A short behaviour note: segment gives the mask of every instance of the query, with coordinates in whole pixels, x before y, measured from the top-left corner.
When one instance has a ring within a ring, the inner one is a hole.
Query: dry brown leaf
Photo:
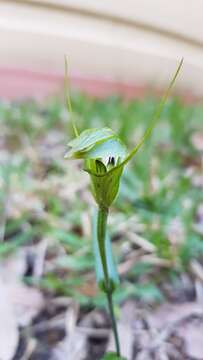
[[[21,249],[10,256],[1,261],[0,266],[0,275],[2,280],[6,283],[14,282],[19,281],[25,273],[27,265],[26,256],[26,251],[25,249]]]
[[[198,324],[197,320],[196,322],[192,321],[194,322],[188,322],[185,326],[181,328],[180,333],[181,337],[183,337],[185,342],[186,352],[189,357],[202,360],[203,358],[203,348],[202,344],[203,336],[202,338],[203,330],[203,324]]]
[[[16,320],[19,326],[24,326],[29,325],[32,319],[37,315],[44,305],[44,301],[43,297],[41,293],[38,289],[28,286],[24,285],[22,282],[22,278],[26,270],[27,264],[27,253],[26,249],[22,249],[9,257],[2,261],[0,265],[0,279],[11,301],[15,315]]]
[[[202,203],[200,204],[199,205],[197,209],[196,218],[196,222],[193,226],[194,230],[201,234],[203,234],[203,205]]]
[[[203,305],[203,284],[202,280],[199,280],[198,277],[195,281],[195,286],[196,300],[199,304]]]
[[[78,308],[77,304],[73,303],[68,309],[66,315],[66,319],[65,324],[67,334],[64,340],[59,344],[56,347],[53,351],[53,360],[76,360],[74,359],[81,360],[85,360],[87,353],[87,338],[86,334],[82,333],[76,326],[78,315],[79,308]]]
[[[167,235],[168,239],[173,246],[180,245],[184,242],[185,235],[184,231],[184,227],[182,222],[180,218],[179,217],[175,217],[169,222],[167,230]]]
[[[85,284],[80,286],[80,288],[78,288],[79,293],[81,293],[83,295],[90,297],[95,297],[97,293],[98,290],[96,282],[94,278],[92,279],[90,279],[86,280]]]
[[[203,268],[202,266],[197,260],[193,259],[190,264],[190,266],[191,270],[196,277],[200,280],[203,281]]]
[[[164,320],[164,325],[174,322],[178,321],[178,319],[181,319],[195,313],[202,312],[202,308],[198,303],[194,302],[186,302],[188,303],[179,304],[175,304],[165,303],[162,305],[150,315],[150,320],[154,327],[158,329],[162,329],[163,327],[163,318]]]
[[[130,241],[143,249],[148,252],[154,252],[156,249],[156,247],[146,239],[141,236],[140,236],[135,233],[131,232],[127,232],[127,236]]]
[[[75,331],[70,337],[66,337],[53,351],[53,355],[52,360],[81,360],[85,360],[87,355],[86,335],[85,335],[78,331]]]
[[[192,134],[191,141],[195,149],[197,149],[199,151],[203,151],[203,133],[201,132],[196,132]]]
[[[13,357],[16,351],[19,339],[19,336],[17,322],[11,299],[6,287],[2,280],[0,280],[0,320],[1,318],[0,325],[0,360],[11,360]]]
[[[203,175],[200,173],[195,174],[192,178],[191,178],[193,186],[200,188],[203,188]]]
[[[13,307],[17,321],[20,326],[24,326],[29,325],[32,320],[40,311],[43,308],[44,304],[44,300],[42,295],[39,290],[36,289],[22,284],[17,282],[13,283],[6,284],[6,288],[9,296],[12,301]]]

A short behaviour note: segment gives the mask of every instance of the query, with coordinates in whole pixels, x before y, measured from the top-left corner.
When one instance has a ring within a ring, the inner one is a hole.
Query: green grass
[[[37,245],[46,240],[48,245],[44,277],[36,285],[58,294],[64,294],[75,297],[83,304],[94,303],[101,305],[104,299],[100,295],[94,296],[93,262],[90,217],[93,204],[87,188],[88,180],[87,174],[77,170],[80,165],[63,159],[67,142],[73,135],[67,112],[63,104],[57,99],[52,99],[43,104],[28,101],[23,103],[0,103],[0,125],[1,129],[0,140],[3,145],[0,155],[0,215],[1,236],[5,239],[0,244],[0,258],[4,257],[23,246]],[[171,271],[178,273],[188,270],[192,258],[201,258],[203,254],[203,238],[194,225],[197,221],[197,209],[203,201],[203,190],[194,180],[202,173],[202,153],[193,145],[192,136],[196,133],[203,133],[203,105],[184,105],[179,99],[172,99],[168,103],[152,136],[140,150],[125,172],[121,186],[119,196],[116,200],[111,216],[110,227],[115,253],[119,262],[124,264],[138,247],[130,241],[128,235],[137,233],[155,246],[155,255],[161,259],[169,262],[171,266],[160,273],[153,265],[141,259],[136,262],[122,278],[122,288],[117,295],[118,302],[129,296],[136,296],[148,301],[161,301],[162,297],[159,287],[160,278],[167,278]],[[158,100],[149,98],[126,102],[115,96],[104,100],[97,100],[75,93],[72,100],[75,117],[79,130],[91,127],[109,126],[116,131],[130,149],[134,146],[151,120]],[[124,231],[118,230],[121,224],[127,224]],[[34,279],[27,280],[36,283]]]

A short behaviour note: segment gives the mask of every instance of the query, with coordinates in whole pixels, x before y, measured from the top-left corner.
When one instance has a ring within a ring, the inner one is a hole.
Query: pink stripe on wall
[[[20,100],[30,98],[41,100],[48,96],[63,93],[63,88],[64,76],[60,74],[46,73],[35,72],[25,69],[16,69],[4,67],[0,67],[0,98],[7,100]],[[127,99],[136,98],[141,98],[148,92],[146,87],[132,84],[126,84],[103,79],[86,78],[76,74],[71,74],[70,77],[71,89],[77,89],[89,95],[96,97],[105,97],[113,94],[117,94]],[[191,94],[184,94],[184,102],[193,102],[198,99],[194,98]],[[156,92],[159,96],[162,92]]]
[[[47,96],[63,91],[63,85],[64,77],[60,74],[54,74],[34,72],[22,69],[11,69],[4,67],[0,67],[0,98],[7,99],[18,99],[31,98],[41,99]],[[144,96],[145,91],[144,87],[128,84],[124,84],[107,80],[86,78],[75,74],[70,75],[71,88],[80,90],[92,96],[103,97],[114,94],[119,94],[127,98]]]
[[[0,67],[0,98],[7,99],[20,99],[33,97],[34,98],[40,99],[57,91],[61,88],[62,80],[62,76],[56,75],[45,74],[37,73],[27,70],[12,69]]]

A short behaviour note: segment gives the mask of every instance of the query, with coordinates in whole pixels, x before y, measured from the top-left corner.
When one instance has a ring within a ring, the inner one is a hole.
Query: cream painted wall
[[[63,59],[64,53],[68,54],[72,72],[88,78],[97,78],[126,83],[139,84],[160,87],[164,87],[181,56],[185,57],[184,68],[177,84],[179,90],[192,92],[198,96],[203,94],[203,1],[197,0],[193,2],[186,0],[173,1],[159,0],[105,0],[101,1],[91,0],[24,0],[0,1],[0,67],[11,67],[19,69],[25,69],[47,73],[62,74],[64,68]]]

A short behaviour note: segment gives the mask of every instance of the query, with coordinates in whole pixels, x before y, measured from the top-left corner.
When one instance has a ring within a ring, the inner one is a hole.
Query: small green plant
[[[121,178],[124,168],[137,152],[144,142],[151,134],[161,114],[170,93],[172,87],[177,77],[183,62],[182,58],[175,73],[155,113],[151,123],[138,143],[130,153],[125,145],[115,132],[109,128],[105,127],[100,129],[96,128],[85,130],[79,134],[73,118],[72,109],[68,88],[67,63],[67,59],[65,59],[65,91],[68,108],[71,115],[73,128],[76,137],[68,143],[69,149],[65,156],[68,159],[84,159],[84,170],[89,173],[91,182],[91,190],[97,205],[97,211],[94,216],[93,223],[93,229],[94,249],[97,279],[100,289],[106,294],[114,335],[116,347],[116,354],[107,354],[104,359],[122,359],[120,351],[120,346],[113,303],[113,294],[119,284],[119,279],[114,262],[112,252],[110,238],[107,229],[107,222],[110,208],[118,193]]]

